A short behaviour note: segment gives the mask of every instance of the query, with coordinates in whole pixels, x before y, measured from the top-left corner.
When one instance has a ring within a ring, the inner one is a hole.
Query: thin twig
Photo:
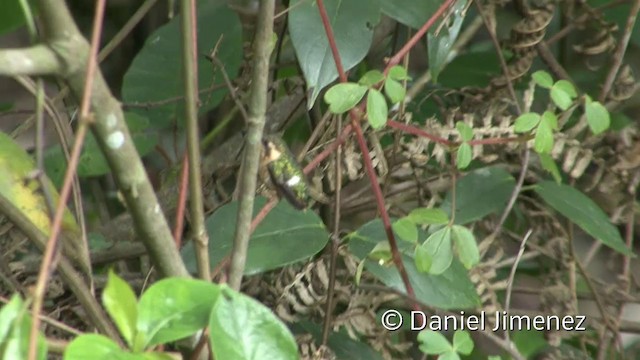
[[[509,74],[508,67],[501,50],[501,48],[494,29],[491,25],[481,5],[479,0],[476,0],[475,3],[478,9],[478,13],[479,13],[486,27],[493,44],[499,60],[507,85],[509,93],[513,100],[519,115],[522,113],[522,110],[514,89],[512,80]]]
[[[522,165],[521,169],[516,185],[513,190],[511,194],[508,202],[500,218],[498,223],[490,236],[495,239],[500,232],[519,195],[523,185],[525,179],[529,164],[530,154],[530,150],[526,145],[524,151],[524,156],[522,160]]]
[[[520,247],[514,263],[511,269],[507,284],[506,292],[505,305],[505,312],[509,313],[510,309],[511,301],[512,290],[516,272],[519,262],[524,252],[526,244],[533,231],[530,228],[525,235],[520,245]],[[508,328],[505,330],[504,337],[506,342],[510,344],[510,332]]]
[[[337,147],[335,157],[335,185],[336,189],[333,199],[334,205],[333,231],[330,240],[330,261],[329,282],[327,288],[325,315],[323,326],[321,347],[326,347],[330,331],[330,327],[332,320],[334,301],[335,283],[338,252],[340,233],[341,211],[342,170],[342,146]],[[340,116],[337,117],[336,129],[342,129],[342,120]]]
[[[625,27],[617,48],[613,55],[613,62],[606,78],[599,96],[599,101],[604,104],[606,98],[609,93],[624,59],[625,54],[637,17],[637,15],[640,9],[640,0],[635,0],[630,10]]]

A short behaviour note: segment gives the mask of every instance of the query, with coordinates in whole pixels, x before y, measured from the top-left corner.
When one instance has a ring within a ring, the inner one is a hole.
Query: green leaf
[[[416,269],[421,272],[428,273],[433,263],[433,260],[430,253],[425,247],[421,246],[416,246],[414,253],[414,258]]]
[[[182,98],[184,94],[182,75],[182,45],[180,26],[180,17],[176,16],[169,22],[152,33],[147,39],[142,49],[134,59],[123,80],[122,94],[124,103],[151,103],[165,100],[165,104],[145,107],[137,107],[131,110],[149,119],[155,127],[162,128],[176,124],[183,124],[184,113],[184,101],[166,101],[175,98]],[[198,1],[197,18],[198,87],[203,92],[200,96],[199,114],[203,115],[219,104],[226,95],[226,86],[211,92],[206,90],[223,83],[221,71],[201,54],[209,54],[216,48],[216,55],[225,66],[225,70],[232,80],[236,77],[242,62],[242,26],[237,14],[222,0]]]
[[[368,121],[373,128],[374,129],[379,129],[385,125],[387,121],[388,113],[388,109],[387,105],[386,100],[382,94],[377,90],[373,88],[369,90],[367,98],[367,117]]]
[[[24,25],[25,23],[25,18],[24,13],[19,1],[15,0],[11,0],[9,1],[3,1],[0,6],[0,35],[10,32]],[[27,1],[29,4],[34,16],[37,11],[35,1]]]
[[[18,296],[14,296],[8,305],[8,309],[0,311],[0,325],[4,334],[0,334],[0,359],[7,360],[19,360],[26,359],[28,355],[30,341],[31,317],[27,305]],[[38,330],[36,345],[36,360],[44,360],[47,358],[47,345],[43,336]]]
[[[455,352],[451,351],[452,352],[448,352],[441,354],[438,358],[438,360],[461,360],[460,356]]]
[[[339,331],[331,331],[328,336],[327,345],[335,354],[337,359],[360,360],[384,360],[381,354],[373,349],[365,342],[352,339],[344,328]],[[311,334],[316,343],[322,343],[322,326],[307,320],[302,320],[292,324],[290,326],[294,335],[303,334]]]
[[[358,82],[360,84],[369,87],[371,87],[379,83],[385,79],[384,75],[381,71],[377,70],[370,70],[362,76]]]
[[[546,154],[550,153],[553,148],[553,143],[554,141],[553,136],[553,132],[548,122],[544,121],[541,121],[538,126],[535,137],[534,142],[534,149],[540,154]]]
[[[544,88],[550,89],[553,85],[554,84],[552,76],[547,72],[542,70],[538,70],[540,71],[537,71],[532,74],[532,78],[535,82],[538,85]]]
[[[453,351],[453,347],[445,336],[438,332],[431,330],[422,330],[418,335],[419,346],[421,351],[426,354],[431,355],[438,355],[449,352]]]
[[[407,217],[405,217],[395,221],[392,225],[393,230],[402,240],[407,241],[411,243],[417,243],[418,239],[418,230],[414,222],[413,222]]]
[[[493,49],[486,50],[482,47],[474,50],[476,51],[471,50],[467,53],[458,54],[442,71],[439,77],[439,81],[443,87],[450,88],[458,88],[468,86],[484,87],[488,85],[493,77],[498,76],[502,74],[498,57]]]
[[[329,234],[321,218],[314,211],[300,211],[294,208],[286,201],[280,201],[277,205],[258,226],[252,235],[250,240],[245,271],[245,275],[251,275],[267,271],[308,259],[322,250],[330,239]],[[218,265],[232,250],[238,206],[237,200],[221,207],[206,220],[206,227],[211,239],[216,239],[209,242],[209,251],[212,269]],[[189,271],[195,274],[197,270],[193,242],[188,242],[181,251],[182,256]],[[255,197],[253,217],[259,212],[267,201],[264,197]]]
[[[334,60],[318,10],[317,5],[313,2],[305,0],[292,0],[289,4],[288,29],[296,55],[310,91],[308,103],[309,109],[314,104],[318,94],[338,76]],[[378,2],[373,2],[365,6],[356,1],[326,0],[324,4],[331,23],[336,44],[345,71],[349,70],[361,62],[369,51],[373,37],[373,30],[380,18],[380,10]]]
[[[521,354],[523,356],[527,359],[533,358],[539,351],[549,346],[545,338],[544,334],[539,331],[533,330],[534,329],[528,330],[523,329],[523,330],[514,332],[513,337],[513,342]]]
[[[453,341],[453,349],[458,353],[464,355],[470,355],[474,347],[474,343],[470,335],[467,331],[462,330],[458,330],[454,332]]]
[[[608,129],[611,123],[610,115],[607,109],[601,103],[597,102],[590,102],[585,107],[585,112],[587,121],[590,127],[592,132],[597,135],[603,132]]]
[[[20,296],[16,294],[11,297],[10,301],[0,308],[0,344],[6,343],[6,338],[10,331],[13,323],[16,318],[20,315],[20,312],[23,307],[23,302]]]
[[[112,172],[94,136],[90,133],[86,137],[80,157],[77,169],[77,173],[79,177],[88,177],[105,175]],[[127,112],[125,115],[125,120],[131,134],[133,142],[140,156],[144,156],[150,153],[155,147],[158,142],[159,137],[157,131],[149,131],[150,123],[147,119],[135,113]],[[66,158],[61,147],[57,145],[46,150],[44,154],[45,158],[45,168],[47,173],[55,184],[60,186],[66,171],[67,163]]]
[[[545,111],[542,115],[541,118],[541,122],[546,122],[552,130],[558,130],[558,122],[557,117],[554,113],[549,111]]]
[[[386,15],[403,24],[418,30],[435,12],[441,3],[437,0],[380,0],[382,8],[382,12]]]
[[[526,113],[521,115],[515,120],[514,127],[514,131],[517,133],[523,133],[528,132],[534,129],[539,123],[541,118],[539,114],[530,112],[531,113]]]
[[[478,246],[474,234],[466,227],[458,225],[452,225],[452,236],[460,261],[468,270],[479,262],[480,258]]]
[[[539,152],[538,157],[539,155],[540,162],[544,170],[545,170],[551,174],[556,182],[557,183],[561,183],[562,179],[561,175],[556,163],[552,157],[550,155],[546,154],[540,154]]]
[[[431,267],[429,269],[429,274],[439,275],[446,271],[451,265],[453,259],[453,255],[451,239],[451,228],[447,226],[435,232],[429,236],[421,246],[424,247],[429,254],[432,261]]]
[[[210,313],[209,328],[209,338],[215,359],[257,360],[264,359],[299,359],[296,342],[288,329],[275,315],[271,310],[255,300],[243,294],[234,291],[225,285],[221,285],[221,292]]]
[[[558,80],[553,86],[561,90],[571,97],[573,99],[577,98],[577,93],[572,83],[566,80]]]
[[[466,143],[461,144],[458,149],[457,152],[456,165],[458,169],[465,169],[470,163],[472,159],[472,151],[471,146],[470,144],[465,142]]]
[[[64,360],[84,360],[88,359],[103,360],[134,360],[140,358],[132,354],[124,351],[112,340],[103,335],[95,334],[85,334],[75,338],[64,351]]]
[[[459,120],[456,124],[456,128],[458,131],[462,140],[464,142],[472,140],[473,136],[473,129],[467,124]]]
[[[599,206],[583,193],[571,186],[556,183],[549,181],[542,181],[536,187],[536,192],[541,196],[544,201],[561,214],[569,219],[587,233],[613,249],[625,255],[635,256],[631,250],[626,246],[618,230],[610,221],[608,217]]]
[[[392,260],[392,256],[389,243],[387,242],[378,242],[368,255],[368,258],[375,260],[379,263],[385,264],[390,262]]]
[[[407,242],[398,242],[398,246],[401,253],[401,257],[417,298],[429,305],[443,309],[460,309],[475,308],[480,303],[474,286],[469,279],[468,273],[456,258],[451,265],[442,275],[433,275],[419,271],[416,267],[414,256],[415,246]],[[354,233],[350,234],[347,238],[350,252],[355,256],[363,260],[364,265],[367,270],[386,285],[403,293],[407,292],[399,273],[395,266],[382,266],[376,261],[368,260],[367,256],[373,248],[380,244],[387,244],[388,249],[388,241],[381,221],[377,219],[364,225]],[[419,228],[419,238],[425,239],[428,235]]]
[[[118,328],[121,334],[129,346],[133,348],[133,343],[136,332],[137,310],[137,298],[130,286],[112,270],[110,270],[108,276],[107,284],[102,295],[102,299],[104,306]]]
[[[406,80],[410,80],[410,78],[407,73],[407,71],[403,66],[397,65],[395,65],[389,69],[388,75],[391,79],[399,81]]]
[[[572,104],[573,100],[577,95],[575,89],[571,83],[565,80],[560,80],[554,84],[551,89],[550,94],[553,101],[559,108],[563,110],[567,110]]]
[[[135,350],[139,351],[150,346],[169,342],[187,337],[206,327],[208,316],[212,306],[219,297],[219,286],[206,281],[186,278],[168,278],[159,281],[154,284],[141,296],[138,307],[138,318],[137,325],[138,335]]]
[[[385,93],[390,100],[392,104],[396,104],[404,100],[406,94],[406,90],[401,83],[391,78],[386,78],[384,85],[384,89]]]
[[[446,212],[440,209],[432,208],[416,208],[409,213],[408,218],[416,224],[422,225],[445,224],[449,223],[449,218]]]
[[[510,174],[500,167],[486,167],[470,172],[456,183],[456,210],[454,223],[461,225],[478,220],[490,214],[502,211],[506,205],[510,197],[515,185],[515,180]],[[447,213],[451,213],[451,205],[452,193],[449,192],[440,208]]]
[[[366,86],[354,83],[340,83],[331,87],[324,95],[324,99],[330,106],[330,111],[336,114],[341,114],[350,110],[356,106],[362,99],[368,89]]]
[[[437,82],[438,77],[447,62],[451,50],[457,38],[466,14],[465,8],[468,0],[459,0],[454,3],[450,19],[451,25],[440,30],[436,36],[431,32],[427,33],[429,68],[433,82]]]

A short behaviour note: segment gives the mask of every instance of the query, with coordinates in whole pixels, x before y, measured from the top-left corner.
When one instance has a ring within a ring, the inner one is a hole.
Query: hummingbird
[[[294,207],[300,210],[307,208],[310,202],[309,186],[305,174],[286,144],[282,139],[274,135],[267,135],[262,139],[263,147],[263,163],[266,167],[268,171],[270,179],[280,196],[284,198]]]

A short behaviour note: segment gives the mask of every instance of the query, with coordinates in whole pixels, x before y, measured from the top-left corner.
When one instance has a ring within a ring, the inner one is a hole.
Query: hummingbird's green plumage
[[[264,151],[264,161],[268,170],[271,180],[280,195],[286,199],[295,207],[299,209],[303,209],[307,207],[309,203],[309,190],[306,178],[301,168],[283,140],[275,136],[268,136],[263,139]]]

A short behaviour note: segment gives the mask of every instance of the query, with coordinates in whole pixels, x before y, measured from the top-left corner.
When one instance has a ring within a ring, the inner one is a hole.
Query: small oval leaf
[[[422,330],[418,335],[419,346],[421,351],[426,354],[431,355],[438,355],[444,353],[449,352],[453,350],[452,346],[446,337],[439,332],[431,330]]]
[[[479,262],[480,258],[478,246],[474,235],[468,228],[458,225],[452,225],[452,236],[458,255],[460,261],[468,270]]]
[[[367,87],[356,83],[340,83],[331,87],[324,95],[324,99],[330,106],[330,111],[335,114],[341,114],[355,107],[362,99],[367,91]]]
[[[607,130],[611,123],[610,115],[608,110],[601,103],[597,102],[592,102],[587,104],[585,110],[586,118],[589,126],[592,132],[597,135]]]
[[[374,89],[370,89],[368,93],[367,100],[367,117],[369,122],[374,129],[379,129],[385,125],[387,121],[388,113],[388,108],[386,100],[382,94],[378,90]]]
[[[413,222],[407,217],[405,217],[395,221],[392,225],[392,230],[403,240],[412,243],[417,243],[418,239],[418,230],[414,222]]]
[[[441,274],[447,270],[451,265],[453,257],[451,238],[451,228],[447,226],[431,234],[422,245],[430,255],[433,261],[429,270],[429,274]]]
[[[514,129],[515,132],[520,133],[528,132],[532,130],[537,126],[540,121],[540,114],[529,112],[531,113],[526,113],[521,115],[515,120]]]
[[[390,100],[392,104],[396,104],[404,100],[406,94],[406,90],[401,83],[391,78],[387,78],[384,85],[384,89],[385,93]]]
[[[464,143],[459,146],[457,152],[456,165],[458,169],[464,169],[469,166],[470,163],[472,159],[472,151],[471,147],[468,143]]]
[[[532,78],[536,83],[538,85],[544,88],[550,89],[553,85],[553,79],[551,75],[547,72],[542,70],[538,70],[540,71],[537,71],[532,74]]]

